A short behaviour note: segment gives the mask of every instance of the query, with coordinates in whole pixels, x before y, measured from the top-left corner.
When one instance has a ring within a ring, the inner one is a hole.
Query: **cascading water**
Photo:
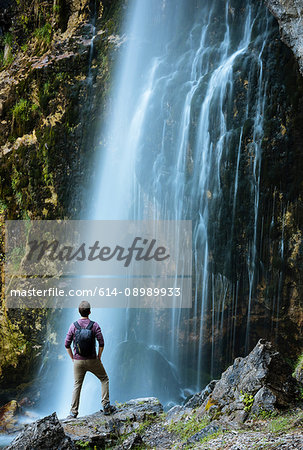
[[[265,8],[260,2],[250,0],[246,2],[223,0],[201,1],[193,0],[135,0],[129,7],[125,32],[127,37],[117,68],[112,96],[114,101],[109,119],[102,132],[103,140],[99,158],[95,163],[97,175],[91,193],[90,219],[171,220],[189,219],[193,221],[193,309],[151,310],[94,310],[93,317],[101,324],[105,337],[104,364],[110,376],[112,400],[123,401],[135,396],[157,395],[165,403],[180,402],[186,395],[199,389],[228,363],[240,346],[250,347],[250,318],[254,307],[255,289],[258,277],[257,261],[260,230],[258,217],[261,152],[267,77],[263,67],[271,23]],[[99,407],[99,383],[90,377],[82,395],[81,413],[91,412]],[[72,369],[65,366],[65,387],[59,414],[64,415],[68,410],[71,393],[70,379]],[[246,329],[238,330],[238,315],[246,316]],[[245,248],[239,248],[239,235],[245,241]]]

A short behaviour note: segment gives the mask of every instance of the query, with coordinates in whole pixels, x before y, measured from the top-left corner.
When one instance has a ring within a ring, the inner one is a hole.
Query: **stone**
[[[19,406],[16,400],[12,400],[0,408],[0,431],[8,431],[14,427],[17,421],[16,415],[17,416],[19,410]]]
[[[303,5],[301,0],[266,0],[266,3],[270,11],[277,20],[278,22],[282,41],[289,47],[290,47],[298,61],[301,74],[303,75]]]
[[[295,403],[298,397],[298,383],[292,376],[292,371],[290,366],[284,361],[279,352],[276,351],[271,343],[261,339],[256,346],[248,356],[244,358],[236,358],[233,364],[222,374],[221,379],[216,383],[212,392],[205,400],[199,411],[208,411],[214,404],[218,407],[221,414],[230,415],[231,420],[242,422],[252,413],[257,414],[262,411],[272,411],[276,409],[288,408]]]
[[[55,449],[60,450],[74,450],[76,449],[75,445],[70,438],[65,433],[63,428],[58,419],[56,413],[45,417],[31,424],[26,425],[23,431],[15,438],[7,449],[10,450],[51,450]]]
[[[293,375],[296,379],[299,382],[303,385],[303,357],[301,356],[299,361],[296,367]]]
[[[137,448],[142,448],[143,441],[141,435],[137,433],[134,433],[128,437],[123,443],[122,448],[126,450],[129,450]]]
[[[268,388],[264,386],[257,393],[254,398],[254,402],[250,411],[254,414],[258,414],[262,411],[274,411],[277,398],[272,391]]]
[[[133,446],[138,445],[140,432],[138,430],[143,423],[152,422],[163,412],[163,407],[157,398],[153,397],[132,399],[125,403],[121,404],[117,404],[117,409],[111,416],[104,416],[102,412],[98,412],[89,416],[80,417],[72,420],[63,420],[62,423],[65,433],[69,435],[75,443],[82,441],[86,442],[93,447],[93,445],[110,447],[116,445],[120,436],[127,434],[133,437],[128,443],[129,447],[121,447],[124,448],[136,448]]]
[[[190,408],[195,408],[201,406],[204,402],[207,397],[212,393],[218,380],[212,380],[201,392],[194,395],[185,403],[185,407]]]
[[[219,428],[219,426],[210,424],[205,427],[198,432],[196,433],[188,439],[185,445],[185,447],[190,444],[194,444],[202,439],[215,433],[218,432]]]

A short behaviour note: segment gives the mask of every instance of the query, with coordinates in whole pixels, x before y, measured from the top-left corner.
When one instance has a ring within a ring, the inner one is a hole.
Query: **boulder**
[[[248,356],[244,358],[236,358],[233,364],[222,375],[220,380],[216,382],[212,392],[208,395],[203,404],[200,408],[200,412],[210,412],[229,415],[231,420],[242,422],[251,414],[258,414],[262,411],[271,411],[288,408],[297,401],[299,393],[297,381],[292,376],[292,369],[283,359],[270,342],[260,340],[256,346]]]
[[[76,448],[71,439],[65,433],[63,428],[58,419],[56,412],[31,424],[26,425],[23,431],[15,438],[7,449],[10,450],[51,450],[55,449],[60,450],[75,450]]]
[[[8,431],[12,429],[15,425],[17,421],[17,415],[19,410],[19,406],[16,400],[12,400],[0,408],[0,431]]]
[[[302,354],[298,362],[293,375],[297,380],[299,382],[303,385],[303,356]]]
[[[189,445],[191,444],[195,444],[201,440],[219,431],[219,426],[217,425],[210,424],[203,428],[198,432],[189,438],[184,446],[185,448]]]
[[[122,446],[123,450],[129,450],[137,448],[142,448],[142,446],[144,443],[140,434],[136,433],[134,433],[129,436],[129,437],[125,439]]]
[[[117,404],[117,408],[115,412],[109,416],[105,416],[100,411],[94,414],[70,420],[61,420],[65,433],[69,435],[76,444],[80,441],[85,442],[92,447],[97,446],[97,448],[113,448],[117,443],[122,435],[129,435],[124,448],[134,448],[139,445],[141,438],[139,431],[145,423],[153,422],[163,411],[163,407],[157,398],[153,397],[141,398],[133,399],[121,404]]]
[[[185,407],[188,408],[195,408],[201,406],[204,402],[207,397],[212,393],[218,380],[212,380],[202,391],[194,395],[185,403]]]

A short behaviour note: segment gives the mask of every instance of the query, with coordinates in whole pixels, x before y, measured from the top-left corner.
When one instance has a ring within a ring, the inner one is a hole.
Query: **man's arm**
[[[101,347],[99,344],[98,357],[98,359],[101,360],[101,358],[104,348],[104,346]]]
[[[100,361],[104,348],[104,341],[102,333],[99,325],[95,321],[94,326],[95,336],[99,344],[98,356],[97,356]]]
[[[70,348],[66,348],[68,354],[74,363],[74,361],[73,354],[71,348],[69,347]]]
[[[65,347],[67,351],[68,354],[72,360],[73,361],[74,361],[72,349],[71,351],[71,344],[73,340],[74,332],[74,327],[73,323],[70,327],[66,336],[65,343]]]

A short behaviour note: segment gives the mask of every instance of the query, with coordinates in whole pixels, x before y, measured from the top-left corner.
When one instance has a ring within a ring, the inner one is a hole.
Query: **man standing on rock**
[[[84,378],[87,371],[91,372],[101,381],[103,413],[107,415],[111,414],[116,408],[110,405],[109,398],[109,379],[101,361],[101,357],[104,347],[104,342],[102,333],[100,327],[97,322],[93,322],[89,318],[91,311],[90,304],[86,301],[82,301],[79,306],[79,312],[82,317],[70,325],[65,341],[65,346],[69,355],[73,361],[74,369],[74,388],[70,413],[69,418],[76,418],[78,413],[80,394]],[[96,353],[95,342],[96,338],[99,344],[98,355]],[[70,348],[73,341],[74,354]]]

